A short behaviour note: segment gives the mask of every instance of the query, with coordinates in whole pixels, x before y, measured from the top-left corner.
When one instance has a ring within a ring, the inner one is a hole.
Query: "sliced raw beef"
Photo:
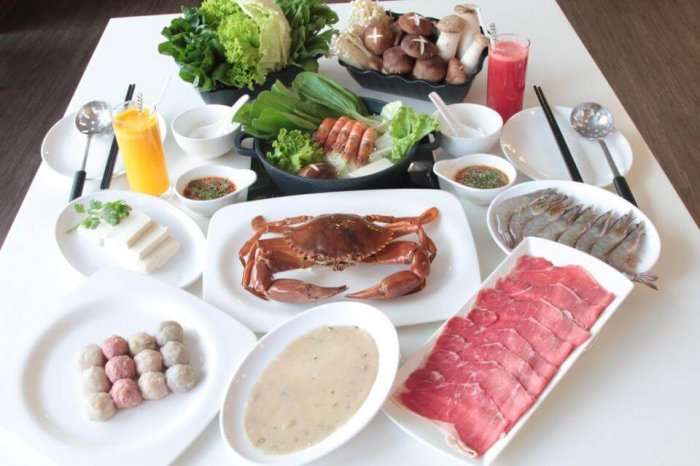
[[[406,408],[422,416],[440,423],[470,453],[481,455],[509,430],[541,394],[548,382],[573,349],[590,337],[588,330],[615,297],[599,285],[587,271],[577,266],[557,267],[545,259],[526,256],[520,258],[514,270],[506,277],[499,279],[495,288],[481,290],[467,317],[454,317],[449,320],[420,368],[412,372],[394,396]]]
[[[535,371],[528,362],[507,348],[501,343],[472,344],[459,335],[450,333],[443,333],[438,339],[435,345],[436,349],[441,349],[458,353],[461,359],[466,361],[495,362],[499,364],[519,381],[529,393],[535,396],[539,395],[546,385],[548,381]]]
[[[496,405],[478,384],[463,384],[461,385],[434,385],[429,388],[409,391],[400,394],[399,398],[402,404],[414,412],[427,418],[452,424],[457,433],[461,444],[474,455],[481,455],[503,435],[508,423],[498,409]]]
[[[457,353],[443,350],[437,350],[431,353],[424,366],[425,369],[437,371],[445,378],[445,383],[452,384],[478,383],[494,401],[503,415],[510,423],[514,423],[531,405],[535,399],[525,390],[521,383],[496,362],[484,362],[462,361]]]
[[[527,281],[518,276],[513,275],[497,281],[497,288],[515,299],[530,301],[541,301],[557,308],[564,314],[571,317],[578,325],[587,330],[592,326],[606,306],[598,305],[592,305],[583,300],[574,290],[560,283],[540,286],[534,286]]]
[[[538,374],[546,380],[550,380],[558,368],[551,364],[542,358],[527,340],[520,335],[515,329],[497,329],[487,332],[479,332],[482,328],[478,326],[468,319],[458,317],[454,317],[448,321],[447,325],[443,333],[451,332],[458,335],[473,344],[492,343],[501,343],[511,351],[527,362],[533,369]]]
[[[559,309],[550,304],[543,301],[519,301],[500,291],[493,289],[488,289],[480,292],[477,298],[476,307],[492,311],[498,315],[500,320],[517,320],[531,316],[559,338],[568,341],[576,346],[587,340],[590,336],[589,332],[581,327],[573,320]]]
[[[532,317],[518,320],[500,320],[481,331],[481,333],[488,333],[497,330],[514,330],[528,342],[543,359],[556,366],[562,363],[573,349],[573,345],[567,341],[560,339],[549,330]],[[471,311],[469,315],[470,320],[478,322],[484,313],[488,314],[493,311],[476,308]]]

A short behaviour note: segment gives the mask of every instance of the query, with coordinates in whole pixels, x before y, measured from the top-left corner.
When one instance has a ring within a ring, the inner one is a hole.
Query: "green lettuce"
[[[415,112],[411,107],[405,106],[401,106],[396,112],[391,120],[390,133],[392,140],[392,146],[391,153],[389,157],[392,162],[398,162],[408,153],[409,149],[430,133],[439,129],[439,124],[437,120],[429,115]]]
[[[296,173],[309,164],[320,161],[324,159],[324,153],[322,148],[314,142],[310,133],[306,133],[296,129],[292,130],[288,130],[283,128],[279,132],[276,139],[273,143],[273,151],[267,153],[267,159],[272,163],[281,169],[290,172]]]

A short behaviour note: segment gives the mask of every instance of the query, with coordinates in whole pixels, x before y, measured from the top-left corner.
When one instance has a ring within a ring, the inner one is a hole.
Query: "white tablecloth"
[[[485,22],[496,21],[500,31],[520,32],[533,40],[527,82],[543,85],[550,103],[571,106],[582,101],[598,101],[612,110],[619,128],[629,139],[634,152],[634,165],[628,178],[641,207],[657,225],[663,244],[661,258],[654,271],[661,276],[659,293],[638,286],[586,355],[577,364],[497,461],[500,465],[569,465],[618,464],[687,466],[698,464],[695,446],[700,405],[700,304],[700,233],[628,115],[554,0],[491,0],[482,4]],[[67,199],[71,181],[40,166],[0,254],[0,366],[4,372],[15,369],[19,355],[32,343],[37,331],[54,315],[59,299],[85,280],[62,259],[53,239],[54,220]],[[172,60],[155,52],[161,29],[172,15],[111,19],[68,106],[67,113],[89,100],[121,101],[128,83],[135,82],[148,99],[154,99],[166,76],[177,74]],[[412,439],[381,414],[350,443],[315,464],[352,465],[448,465],[452,462]],[[214,421],[177,461],[179,465],[232,464]],[[12,434],[12,421],[0,412],[0,465],[53,464],[32,451],[32,439],[19,439]],[[464,204],[476,241],[483,277],[504,257],[487,234],[484,208]],[[187,84],[175,78],[160,108],[167,119],[201,103],[196,92]],[[391,8],[400,12],[417,11],[438,17],[449,13],[454,1],[427,2],[414,0],[389,3]],[[436,327],[438,323],[400,329],[403,354],[413,352]],[[166,145],[172,177],[201,162],[180,152],[169,134]],[[358,92],[359,88],[338,64],[324,59],[320,70]],[[467,100],[483,104],[485,98],[486,72],[480,73]],[[248,160],[234,155],[219,160],[232,165],[247,166]],[[426,102],[405,100],[424,112],[432,109]],[[335,5],[342,18],[348,17],[349,5]],[[534,95],[528,88],[525,106],[537,105]],[[20,381],[3,377],[0,390]],[[459,255],[459,244],[441,252]],[[126,188],[124,179],[116,179],[113,187]],[[21,403],[2,395],[2,403]],[[42,135],[36,134],[37,158]],[[199,282],[189,290],[201,294]],[[88,183],[86,191],[98,188]],[[197,220],[206,230],[206,220]],[[381,95],[363,90],[364,95]]]

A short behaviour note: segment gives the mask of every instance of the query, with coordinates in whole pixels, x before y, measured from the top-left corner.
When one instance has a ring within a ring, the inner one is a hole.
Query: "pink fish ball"
[[[123,338],[117,335],[113,335],[104,340],[102,346],[102,350],[106,358],[110,359],[116,356],[124,355],[128,354],[129,350],[129,346],[127,341]]]
[[[133,379],[120,379],[115,382],[109,392],[114,402],[115,406],[121,409],[136,407],[141,404],[143,400],[137,384]]]
[[[136,369],[134,361],[130,356],[125,355],[121,355],[112,358],[106,363],[105,372],[110,381],[113,383],[120,379],[133,379],[136,375]]]

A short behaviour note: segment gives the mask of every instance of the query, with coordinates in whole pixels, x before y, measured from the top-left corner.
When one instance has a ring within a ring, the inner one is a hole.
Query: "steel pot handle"
[[[436,131],[428,134],[427,138],[430,140],[426,143],[420,143],[419,141],[418,148],[420,150],[429,150],[431,151],[437,149],[440,145],[440,138],[441,134]],[[431,135],[432,137],[432,141],[430,141]]]
[[[247,148],[242,145],[243,141],[254,137],[250,135],[239,129],[234,136],[234,147],[238,153],[244,156],[253,157],[256,155],[254,148]]]
[[[433,173],[432,168],[434,163],[432,161],[420,160],[411,163],[408,168],[408,174],[411,182],[419,187],[424,188],[438,189],[439,185],[435,176]]]

